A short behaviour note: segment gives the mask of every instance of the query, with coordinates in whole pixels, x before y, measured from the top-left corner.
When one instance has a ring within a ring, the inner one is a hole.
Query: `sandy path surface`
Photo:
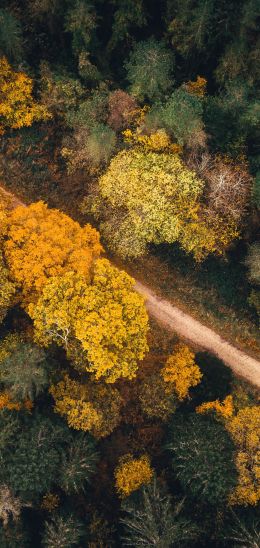
[[[146,298],[146,306],[148,311],[154,318],[168,329],[175,332],[188,341],[203,349],[213,353],[232,369],[235,374],[242,377],[252,384],[260,388],[260,362],[239,350],[219,336],[216,332],[202,324],[167,301],[160,298],[154,294],[150,288],[137,281],[135,285],[135,289]],[[27,205],[20,201],[17,197],[0,186],[0,190],[4,196],[10,198],[11,203],[11,207],[24,206]]]
[[[244,353],[220,337],[216,332],[202,324],[167,301],[156,296],[150,288],[136,281],[135,289],[146,298],[146,307],[150,315],[154,317],[158,322],[162,324],[168,329],[175,332],[188,341],[189,341],[204,350],[211,352],[219,358],[232,369],[235,374],[240,376],[256,386],[260,388],[260,362]]]

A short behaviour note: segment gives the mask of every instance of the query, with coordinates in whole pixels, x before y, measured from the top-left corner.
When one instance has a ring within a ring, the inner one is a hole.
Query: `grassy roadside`
[[[212,285],[206,288],[198,284],[198,277],[195,266],[193,271],[187,271],[185,275],[178,265],[175,266],[167,261],[158,256],[150,254],[139,260],[132,261],[127,263],[113,256],[113,261],[118,267],[123,268],[136,279],[149,286],[156,294],[170,302],[185,312],[223,336],[226,340],[240,349],[247,352],[251,356],[259,359],[260,340],[259,331],[256,324],[251,317],[246,307],[238,311],[235,307],[226,304],[220,299],[216,288]]]

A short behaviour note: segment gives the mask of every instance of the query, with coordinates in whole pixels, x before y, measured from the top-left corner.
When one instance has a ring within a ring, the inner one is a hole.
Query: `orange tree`
[[[21,285],[23,304],[27,305],[30,301],[35,299],[50,277],[60,275],[69,270],[76,271],[88,278],[91,264],[100,254],[102,250],[98,232],[88,224],[82,227],[68,216],[56,209],[50,209],[42,202],[36,202],[27,207],[20,206],[10,213],[8,223],[7,238],[4,244],[5,257],[13,279]]]

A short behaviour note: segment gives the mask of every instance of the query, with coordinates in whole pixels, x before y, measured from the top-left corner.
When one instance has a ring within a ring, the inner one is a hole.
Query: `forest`
[[[259,388],[246,373],[238,377],[220,357],[161,324],[149,313],[145,297],[136,290],[136,280],[215,332],[247,356],[259,361],[260,267],[259,221],[260,217],[260,33],[260,0],[0,0],[0,548],[182,548],[260,548],[260,421]]]

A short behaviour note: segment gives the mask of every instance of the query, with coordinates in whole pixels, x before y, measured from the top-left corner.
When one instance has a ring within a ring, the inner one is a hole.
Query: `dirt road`
[[[260,362],[244,353],[233,346],[223,339],[218,334],[190,316],[171,304],[171,303],[156,296],[150,288],[136,281],[135,289],[146,298],[146,306],[149,314],[168,329],[174,331],[186,340],[189,341],[197,346],[214,354],[233,370],[235,374],[241,376],[252,384],[260,388]]]
[[[146,306],[149,313],[158,321],[168,329],[175,332],[188,341],[199,347],[212,353],[218,357],[227,365],[232,369],[235,374],[242,377],[252,384],[260,388],[260,362],[239,350],[220,337],[217,333],[207,327],[167,301],[160,298],[155,295],[150,288],[136,281],[135,289],[146,298]],[[20,205],[26,206],[16,196],[9,192],[2,186],[0,186],[0,191],[11,200],[11,207],[16,207]]]

